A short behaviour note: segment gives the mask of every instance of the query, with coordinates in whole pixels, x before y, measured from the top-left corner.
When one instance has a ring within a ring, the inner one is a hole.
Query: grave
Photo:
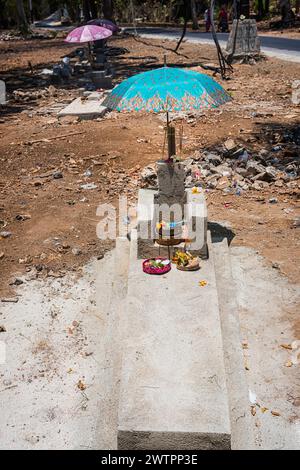
[[[77,116],[81,118],[86,120],[98,118],[104,116],[108,109],[104,106],[101,105],[105,97],[105,94],[101,92],[85,92],[84,96],[77,98],[70,103],[65,108],[58,112],[58,118],[66,116]]]
[[[184,189],[184,169],[179,162],[159,161],[158,166],[158,191],[139,190],[137,230],[132,230],[125,311],[121,322],[123,357],[121,375],[118,420],[118,449],[166,450],[185,449],[231,449],[231,426],[225,367],[219,304],[212,244],[207,227],[206,204],[204,194]],[[184,243],[182,225],[193,231],[195,240],[199,239],[199,244],[191,248],[192,252],[202,256],[200,271],[186,272],[179,271],[174,264],[166,275],[160,276],[145,274],[142,269],[142,258],[162,255],[161,250],[168,250],[170,246],[158,244],[160,239],[180,241],[179,247]],[[163,216],[174,225],[162,231],[157,231],[156,226],[161,220],[161,213],[165,210]],[[201,279],[206,280],[205,288],[198,286]],[[168,220],[167,212],[162,206],[171,208]],[[185,208],[183,216],[179,208]],[[145,236],[147,229],[150,237]]]
[[[260,42],[257,30],[256,20],[252,19],[236,20],[236,18],[233,22],[231,31],[228,40],[226,48],[226,54],[230,62],[238,61],[243,60],[255,59],[260,57]]]

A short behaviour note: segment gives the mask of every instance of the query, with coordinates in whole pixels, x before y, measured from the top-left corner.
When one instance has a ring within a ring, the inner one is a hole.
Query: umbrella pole
[[[167,161],[169,162],[173,161],[171,159],[172,156],[176,155],[176,150],[175,131],[175,127],[168,125],[170,124],[169,119],[169,114],[167,111],[167,131],[168,151],[168,157]]]
[[[92,59],[91,46],[89,41],[88,43],[88,48],[89,58],[92,65]]]

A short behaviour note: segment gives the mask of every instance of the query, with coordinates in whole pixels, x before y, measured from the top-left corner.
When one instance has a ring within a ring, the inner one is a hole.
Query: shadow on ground
[[[228,242],[228,245],[230,245],[232,241],[235,236],[235,233],[229,228],[224,225],[221,224],[216,222],[208,222],[208,229],[211,233],[212,243],[216,243],[221,242],[226,238]]]

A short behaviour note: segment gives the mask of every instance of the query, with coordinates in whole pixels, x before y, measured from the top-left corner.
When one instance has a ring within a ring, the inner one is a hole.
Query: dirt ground
[[[0,449],[116,449],[116,439],[119,377],[115,356],[119,354],[115,320],[110,307],[115,261],[114,243],[98,240],[96,233],[98,205],[105,202],[117,203],[119,194],[127,195],[129,202],[135,201],[143,167],[156,161],[163,153],[164,119],[158,115],[110,113],[98,120],[88,121],[66,118],[58,121],[56,112],[78,95],[79,81],[75,79],[67,86],[51,87],[37,75],[44,67],[49,67],[74,48],[56,40],[0,42],[0,77],[7,81],[9,103],[0,109],[0,232],[11,232],[9,237],[0,239],[0,300],[18,300],[18,303],[0,302],[0,365],[3,351],[2,345],[6,344],[6,362],[0,369],[0,392],[3,405]],[[299,405],[297,367],[291,363],[292,353],[290,344],[300,336],[297,302],[299,298],[299,225],[295,224],[299,215],[299,179],[289,185],[278,186],[271,184],[267,189],[242,191],[240,195],[216,189],[206,190],[209,219],[230,227],[233,232],[231,256],[234,282],[236,286],[243,348],[249,391],[256,396],[255,405],[249,407],[257,449],[299,449]],[[275,155],[287,161],[299,159],[300,141],[300,110],[291,100],[292,82],[300,76],[300,64],[269,59],[253,65],[235,65],[231,79],[221,83],[232,95],[233,101],[216,110],[188,116],[183,125],[183,158],[194,156],[206,149],[217,151],[229,137],[247,149],[250,155],[264,148],[269,154],[276,145],[283,149]],[[124,47],[129,51],[112,59],[116,73],[116,82],[130,75],[162,64],[164,49],[175,47],[172,42],[143,41],[152,46],[127,38],[113,40],[113,46]],[[184,44],[181,51],[188,58],[168,52],[168,63],[199,69],[199,63],[216,63],[215,51],[212,47]],[[26,92],[31,99],[18,101],[16,90]],[[85,183],[94,183],[97,188],[90,190],[80,188]],[[18,284],[19,274],[24,282],[17,288],[12,284]],[[182,123],[179,119],[176,123],[178,136]],[[277,203],[269,203],[270,198],[276,198]]]
[[[0,78],[5,79],[10,100],[1,110],[0,127],[0,218],[1,230],[12,232],[10,237],[0,239],[0,293],[3,297],[14,296],[12,283],[17,275],[31,270],[37,276],[61,277],[68,271],[76,271],[93,256],[101,257],[111,246],[110,242],[103,243],[96,237],[96,209],[100,203],[117,200],[118,194],[126,194],[131,202],[135,199],[141,168],[163,156],[164,123],[159,115],[109,113],[104,118],[92,121],[80,121],[68,118],[58,121],[55,112],[78,95],[78,81],[65,86],[51,87],[38,76],[39,71],[54,64],[64,55],[72,51],[74,47],[64,44],[61,38],[51,40],[12,41],[0,42]],[[184,123],[183,158],[203,149],[221,145],[229,136],[248,149],[270,148],[280,141],[288,129],[298,135],[300,109],[291,102],[292,82],[300,77],[300,65],[269,58],[254,65],[235,65],[230,80],[221,83],[232,95],[234,101],[217,110],[205,112],[199,117],[193,115]],[[293,282],[299,282],[299,230],[293,224],[299,214],[299,184],[295,189],[275,187],[260,191],[248,190],[239,195],[226,194],[218,190],[207,191],[209,220],[227,221],[235,234],[232,244],[253,247]],[[152,40],[140,42],[129,37],[111,40],[114,46],[127,48],[127,53],[111,58],[116,74],[116,82],[135,73],[157,67],[163,63],[164,47],[170,49],[175,45],[170,41],[159,42]],[[168,51],[168,63],[200,70],[199,63],[216,63],[216,55],[213,47],[183,44],[180,56]],[[34,92],[42,90],[41,96],[25,102],[13,99],[14,90]],[[98,186],[93,190],[81,189],[80,185],[92,182]],[[276,197],[277,204],[270,204],[268,199]]]

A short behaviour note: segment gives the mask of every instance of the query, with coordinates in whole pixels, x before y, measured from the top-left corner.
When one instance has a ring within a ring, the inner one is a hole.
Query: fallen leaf
[[[285,349],[291,350],[292,348],[291,344],[281,344],[280,346]]]
[[[261,412],[264,413],[269,410],[267,409],[269,408],[264,407],[261,407]]]
[[[255,406],[251,406],[251,412],[252,416],[255,416],[256,414],[256,407]]]
[[[290,360],[286,362],[285,365],[287,367],[292,367],[293,364],[292,361],[291,362]]]
[[[272,410],[271,413],[273,416],[278,416],[276,417],[280,416],[280,413],[277,411]]]
[[[82,389],[82,391],[86,389],[86,386],[80,379],[77,384],[77,386],[81,391]]]

